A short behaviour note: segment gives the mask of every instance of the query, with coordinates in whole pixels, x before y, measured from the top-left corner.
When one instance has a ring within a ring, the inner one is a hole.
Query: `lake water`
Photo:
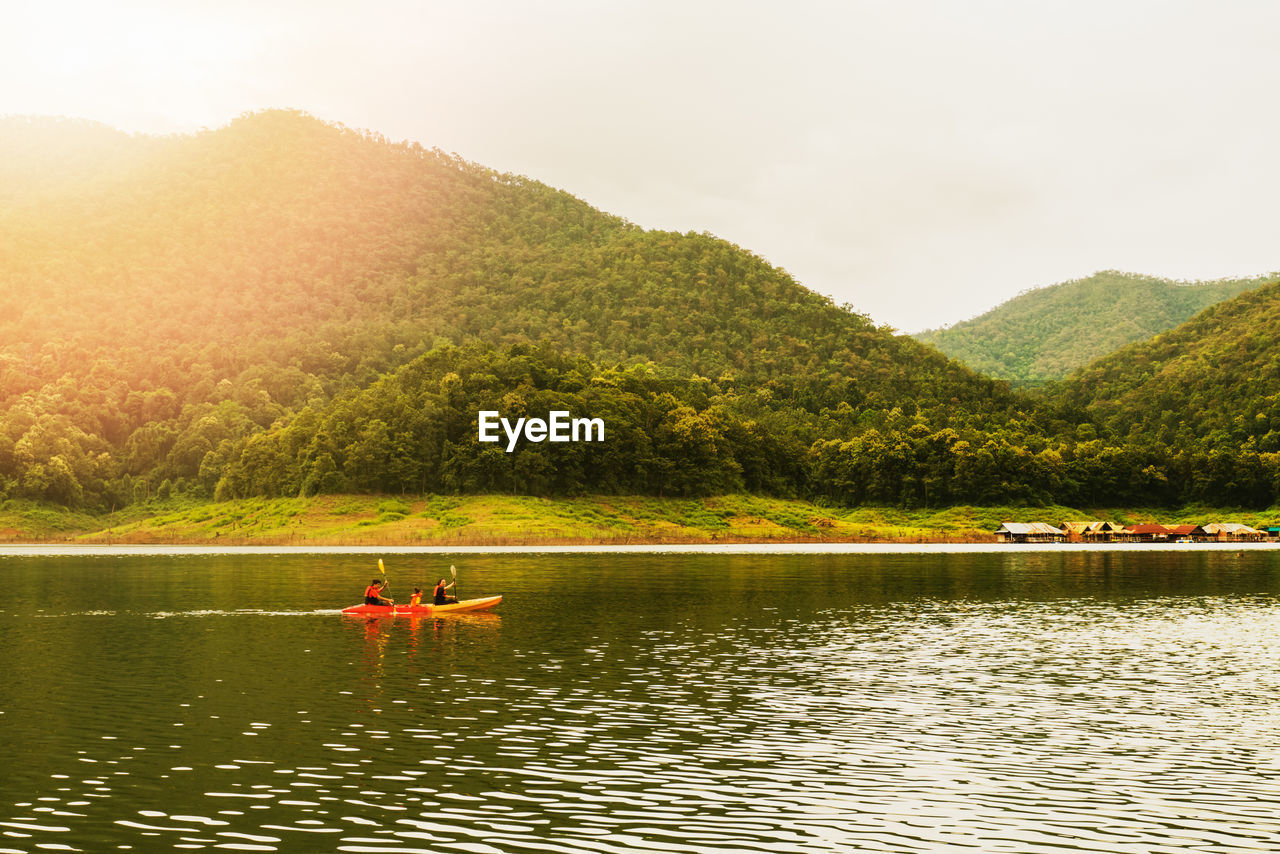
[[[1010,551],[847,554],[385,554],[393,596],[431,582],[457,563],[462,597],[505,594],[497,611],[435,619],[361,619],[338,615],[378,572],[371,554],[10,553],[0,557],[0,651],[0,852],[225,850],[300,852],[677,852],[960,851],[1223,852],[1275,850],[1280,830],[1280,552],[1270,550]]]

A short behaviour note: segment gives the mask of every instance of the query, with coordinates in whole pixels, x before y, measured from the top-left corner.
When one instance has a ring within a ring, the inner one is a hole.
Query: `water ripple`
[[[0,718],[10,742],[37,748],[15,759],[0,808],[0,852],[135,850],[562,852],[566,854],[879,851],[894,852],[1235,852],[1271,850],[1280,828],[1280,607],[1274,594],[1146,594],[1116,599],[1099,590],[1052,598],[958,598],[943,590],[899,600],[843,590],[846,574],[821,598],[778,584],[763,607],[644,609],[650,576],[626,610],[599,589],[570,608],[506,612],[501,621],[356,621],[332,619],[332,611],[170,607],[63,613],[31,630],[0,622],[9,649],[32,640],[38,671],[18,654]],[[930,565],[943,587],[978,582]],[[753,574],[734,594],[749,598],[764,581]],[[325,620],[275,620],[324,614]]]

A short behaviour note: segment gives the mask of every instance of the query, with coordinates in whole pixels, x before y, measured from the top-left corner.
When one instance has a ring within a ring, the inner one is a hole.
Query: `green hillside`
[[[243,117],[226,127],[189,136],[137,137],[85,122],[0,120],[0,150],[20,166],[0,166],[0,499],[97,513],[152,500],[206,501],[341,494],[437,494],[705,496],[745,492],[843,505],[1056,504],[1074,506],[1271,503],[1280,485],[1280,454],[1261,445],[1195,442],[1197,397],[1153,402],[1139,395],[1111,405],[1080,385],[1060,399],[1033,400],[809,290],[760,257],[708,234],[647,231],[553,188],[415,145],[277,110]],[[608,440],[598,443],[480,442],[476,415],[487,408],[518,420],[561,410],[605,421]],[[1188,444],[1168,445],[1129,406],[1167,413]],[[1255,338],[1238,332],[1205,357],[1219,365]],[[1231,395],[1250,395],[1232,375]]]
[[[192,136],[132,137],[84,123],[20,119],[0,122],[0,150],[22,152],[23,169],[0,173],[0,329],[0,494],[101,507],[117,506],[161,491],[198,495],[272,494],[319,488],[469,489],[480,484],[529,491],[641,489],[655,494],[701,492],[740,486],[786,493],[811,490],[815,444],[871,436],[890,469],[868,493],[890,500],[944,500],[950,495],[946,470],[926,482],[913,471],[933,449],[1036,431],[1023,403],[1001,386],[802,287],[763,259],[709,235],[646,231],[558,190],[430,150],[288,112],[267,112]],[[564,383],[637,382],[637,369],[654,373],[635,430],[650,431],[667,418],[685,433],[661,455],[634,459],[644,478],[586,461],[582,476],[557,480],[524,471],[565,461],[502,454],[488,475],[463,465],[480,400],[511,409],[532,395],[573,393]],[[395,416],[372,417],[396,371],[433,352],[419,381],[389,404]],[[404,409],[438,404],[457,414],[440,423]],[[535,362],[501,372],[493,366],[519,359],[536,346]],[[769,441],[732,445],[724,435],[764,435]],[[1006,485],[1021,496],[1028,489],[1016,476]],[[346,406],[348,431],[334,426]],[[748,457],[767,455],[768,472]],[[260,465],[273,453],[279,468]]]
[[[1139,443],[1227,451],[1244,448],[1265,452],[1280,452],[1280,282],[1212,306],[1188,322],[1151,340],[1133,344],[1075,373],[1059,393],[1064,405],[1084,410],[1105,429]]]
[[[919,333],[915,337],[987,375],[1020,383],[1033,383],[1061,379],[1071,372],[1130,343],[1146,339],[1179,325],[1210,305],[1275,280],[1276,276],[1189,283],[1106,270],[1090,277],[1027,291],[979,316],[946,328]]]

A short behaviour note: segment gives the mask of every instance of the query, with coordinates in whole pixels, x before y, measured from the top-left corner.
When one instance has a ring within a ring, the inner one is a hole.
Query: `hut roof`
[[[1262,533],[1251,527],[1240,523],[1210,523],[1203,526],[1206,533],[1216,534],[1217,533],[1226,533],[1230,535],[1241,534],[1257,534]]]
[[[1156,535],[1166,535],[1171,533],[1171,529],[1161,524],[1155,523],[1145,523],[1130,526],[1125,530],[1129,533],[1143,535],[1147,534]]]
[[[995,533],[1026,534],[1038,534],[1063,535],[1065,531],[1043,522],[1032,522],[1028,523],[1016,522],[1004,522]]]
[[[1078,521],[1064,522],[1061,526],[1065,531],[1075,534],[1100,534],[1118,531],[1120,527],[1108,521]]]

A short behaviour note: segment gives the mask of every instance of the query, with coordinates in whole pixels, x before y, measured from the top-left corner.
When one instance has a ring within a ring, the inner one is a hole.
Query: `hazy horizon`
[[[1280,267],[1272,245],[1280,166],[1270,154],[1280,136],[1280,120],[1267,106],[1280,78],[1267,49],[1280,33],[1280,8],[1261,3],[966,3],[735,4],[447,3],[288,3],[128,3],[106,8],[78,1],[20,8],[0,40],[1,114],[62,115],[96,120],[130,132],[171,133],[224,125],[242,112],[294,107],[324,119],[444,149],[499,170],[527,175],[648,228],[711,232],[766,258],[812,288],[898,329],[912,332],[970,319],[1026,290],[1113,269],[1186,281],[1258,275]]]

